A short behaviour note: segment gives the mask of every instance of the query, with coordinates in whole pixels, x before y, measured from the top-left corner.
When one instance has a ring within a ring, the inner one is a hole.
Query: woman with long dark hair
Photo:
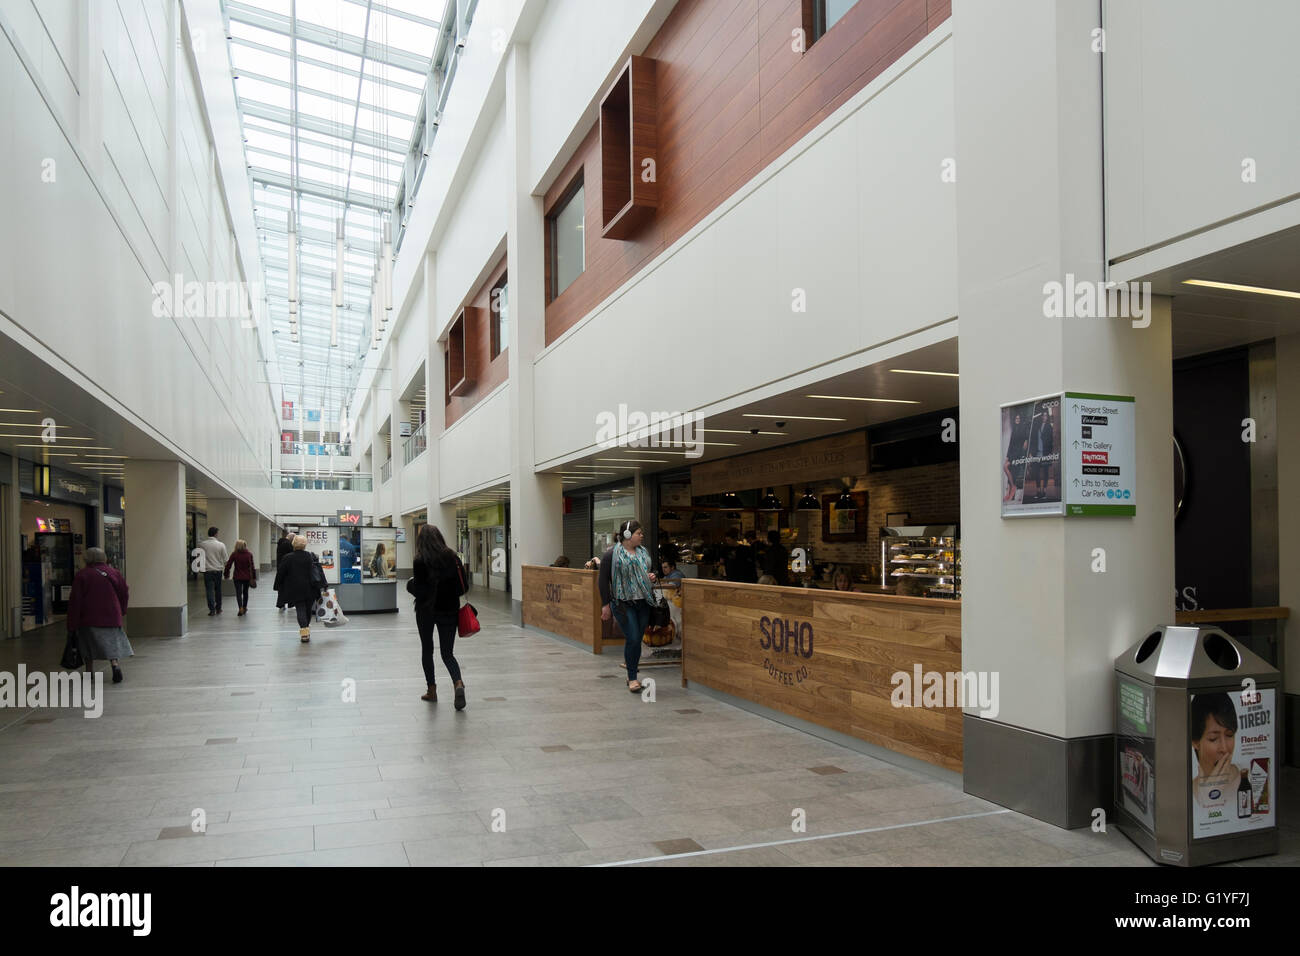
[[[459,597],[468,591],[469,583],[458,555],[448,547],[442,534],[436,526],[428,523],[422,527],[416,540],[412,577],[406,589],[415,597],[414,605],[422,652],[421,660],[428,691],[420,698],[430,702],[437,702],[433,649],[433,630],[437,628],[440,656],[454,684],[456,711],[466,707],[465,691],[459,665],[453,653],[460,607]]]
[[[642,640],[649,621],[655,575],[651,570],[651,556],[642,544],[644,533],[640,522],[634,519],[622,523],[618,529],[617,540],[600,564],[598,584],[602,600],[602,619],[608,620],[612,613],[625,637],[625,659],[629,691],[638,694],[643,688],[637,677]]]

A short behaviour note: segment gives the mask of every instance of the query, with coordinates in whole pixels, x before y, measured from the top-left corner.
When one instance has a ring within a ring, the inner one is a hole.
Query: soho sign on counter
[[[1047,515],[1090,516],[1099,515],[1134,516],[1137,507],[1135,402],[1133,397],[1077,392],[1065,392],[1001,406],[1001,512],[1003,517]]]

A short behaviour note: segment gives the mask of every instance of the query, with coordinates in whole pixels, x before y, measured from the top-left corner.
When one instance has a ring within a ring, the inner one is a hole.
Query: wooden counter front
[[[598,572],[579,569],[524,565],[522,569],[522,612],[524,624],[569,638],[591,647],[595,654],[601,654],[600,600],[597,579]]]
[[[902,671],[912,681],[918,664],[922,674],[961,672],[961,601],[753,585],[686,579],[683,597],[683,678],[954,771],[962,770],[962,711],[960,707],[895,707],[890,700],[897,686],[892,676]]]

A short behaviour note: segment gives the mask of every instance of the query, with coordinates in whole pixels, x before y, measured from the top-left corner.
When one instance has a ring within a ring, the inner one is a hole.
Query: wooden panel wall
[[[925,672],[961,672],[961,604],[957,601],[786,588],[686,579],[683,594],[684,678],[956,772],[962,769],[962,712],[960,708],[894,707],[890,699],[896,688],[891,676],[900,671],[912,676],[916,664]],[[793,644],[785,652],[761,645],[775,618],[790,630],[811,624],[811,653],[800,653]]]
[[[544,197],[548,214],[581,172],[585,184],[586,230],[586,270],[546,309],[546,343],[552,342],[830,114],[860,90],[950,15],[950,0],[861,0],[818,41],[801,54],[792,50],[792,31],[803,26],[803,0],[681,0],[642,55],[658,61],[658,147],[659,211],[633,240],[600,239],[601,196],[599,124],[595,124]]]
[[[495,359],[489,359],[491,348],[491,290],[507,270],[507,262],[503,257],[484,283],[465,304],[467,311],[465,337],[467,356],[467,375],[475,383],[464,394],[451,397],[445,409],[445,426],[449,426],[467,413],[498,386],[508,379],[508,355],[505,347]]]
[[[596,571],[524,565],[522,569],[523,588],[522,609],[523,624],[567,637],[591,647],[595,654],[601,653],[600,599]]]

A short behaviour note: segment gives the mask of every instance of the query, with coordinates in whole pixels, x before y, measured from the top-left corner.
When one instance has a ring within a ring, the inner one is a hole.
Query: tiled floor
[[[138,639],[122,685],[107,684],[103,717],[85,720],[79,712],[0,710],[0,865],[573,865],[592,864],[793,866],[1149,865],[1146,857],[1117,832],[1064,831],[964,794],[959,788],[818,739],[681,687],[676,668],[655,669],[657,701],[649,704],[625,691],[617,654],[593,655],[573,645],[513,627],[503,601],[476,594],[484,631],[458,644],[470,707],[458,714],[439,660],[441,702],[426,704],[412,614],[356,616],[342,629],[313,628],[311,645],[299,645],[295,621],[273,609],[273,591],[255,590],[250,615],[239,619],[229,597],[224,615],[209,619],[196,592],[185,639]],[[55,669],[62,644],[49,638],[0,642],[0,670]],[[1284,830],[1283,853],[1254,863],[1297,863],[1300,834]],[[1294,793],[1299,779],[1289,770],[1283,793]],[[342,700],[349,681],[355,682],[355,703]],[[192,823],[201,813],[207,832],[195,834]],[[797,810],[807,819],[805,831],[794,830]]]

